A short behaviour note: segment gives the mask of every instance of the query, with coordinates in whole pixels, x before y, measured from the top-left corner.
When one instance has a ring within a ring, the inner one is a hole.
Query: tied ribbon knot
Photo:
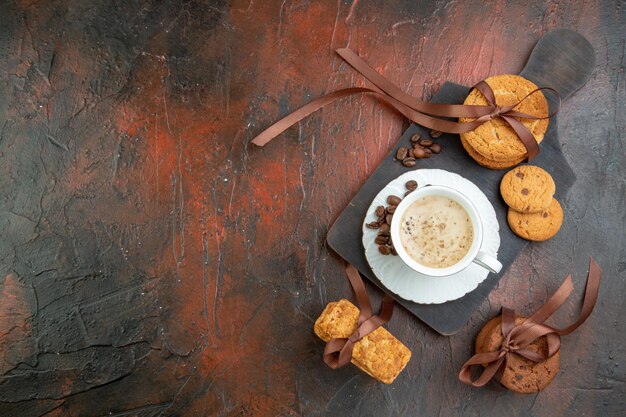
[[[358,341],[389,321],[392,316],[394,304],[393,300],[388,294],[384,294],[382,304],[380,315],[373,315],[369,298],[366,291],[364,284],[357,269],[351,265],[346,266],[346,273],[355,294],[360,312],[357,325],[357,329],[347,338],[335,338],[328,341],[325,347],[323,358],[325,363],[332,369],[336,369],[350,363],[354,346]]]
[[[343,97],[356,94],[371,94],[394,108],[410,120],[425,127],[443,132],[457,134],[470,132],[485,123],[496,118],[501,118],[514,130],[527,150],[527,162],[539,154],[539,146],[532,133],[519,119],[536,120],[550,118],[558,112],[561,100],[557,91],[548,87],[539,88],[532,91],[516,103],[508,106],[498,106],[492,88],[483,80],[471,88],[476,89],[486,98],[487,105],[470,105],[438,104],[421,101],[405,93],[371,67],[349,48],[336,49],[337,54],[374,85],[372,88],[354,87],[338,90],[318,98],[310,102],[271,125],[252,140],[255,145],[263,146],[291,126],[323,107]],[[543,90],[553,91],[558,98],[558,106],[554,112],[545,116],[530,115],[515,110],[525,99]],[[475,118],[469,122],[453,122],[449,118]]]
[[[561,345],[561,336],[569,334],[578,328],[589,316],[593,310],[598,296],[602,270],[592,258],[590,258],[589,268],[583,304],[579,318],[571,325],[562,329],[556,328],[544,323],[565,301],[573,290],[572,275],[568,275],[556,292],[531,316],[518,325],[515,324],[515,311],[508,308],[502,308],[502,320],[501,329],[503,340],[499,349],[493,352],[478,353],[473,356],[463,365],[459,374],[459,378],[463,383],[477,387],[483,386],[493,378],[500,382],[503,375],[509,355],[514,354],[519,355],[535,363],[543,362],[557,353]],[[532,343],[542,337],[546,337],[548,350],[541,352],[537,352],[527,347]],[[487,365],[477,380],[472,380],[471,373],[471,367],[480,365]]]

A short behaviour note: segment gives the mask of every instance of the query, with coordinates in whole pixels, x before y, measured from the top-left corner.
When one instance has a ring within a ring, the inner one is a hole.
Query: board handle
[[[546,34],[538,41],[531,53],[526,65],[519,75],[532,81],[540,87],[551,87],[558,91],[563,101],[584,85],[590,77],[595,66],[595,54],[592,46],[587,39],[580,34],[568,29],[557,29]],[[553,101],[554,97],[547,96],[549,101]]]

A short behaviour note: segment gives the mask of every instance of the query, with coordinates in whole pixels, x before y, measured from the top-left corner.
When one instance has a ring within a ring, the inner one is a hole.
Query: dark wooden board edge
[[[539,87],[550,87],[557,90],[562,100],[566,99],[583,86],[591,76],[595,67],[595,53],[592,46],[586,38],[577,32],[567,29],[556,29],[544,35],[537,43],[533,49],[525,66],[519,74],[532,81]],[[546,96],[552,105],[557,104],[554,95],[546,92]]]
[[[441,154],[429,159],[420,160],[415,169],[438,168],[458,173],[476,183],[486,195],[495,208],[500,228],[501,245],[498,258],[504,266],[500,274],[491,274],[474,290],[460,299],[441,304],[418,304],[404,299],[392,293],[391,294],[397,302],[429,326],[442,335],[452,335],[462,328],[476,309],[493,288],[528,242],[515,236],[509,229],[506,220],[506,207],[499,194],[499,181],[506,171],[496,171],[483,168],[476,164],[463,150],[458,135],[444,134],[439,140],[445,149]],[[373,273],[366,260],[361,240],[362,236],[362,223],[368,207],[377,193],[391,180],[408,171],[394,159],[397,147],[408,144],[410,136],[417,132],[427,136],[428,131],[420,126],[412,124],[401,137],[398,144],[393,148],[338,217],[329,230],[327,237],[327,243],[339,256],[357,267],[362,274],[383,291],[388,292]],[[575,176],[560,150],[556,126],[556,116],[551,121],[538,157],[533,160],[533,164],[542,167],[552,174],[557,184],[556,198],[562,201],[574,183]],[[432,101],[440,103],[461,103],[468,93],[468,88],[448,82],[443,85]],[[483,181],[476,181],[478,174]]]

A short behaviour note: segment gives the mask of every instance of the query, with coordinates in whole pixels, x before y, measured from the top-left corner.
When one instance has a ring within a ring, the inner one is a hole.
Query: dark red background
[[[112,416],[439,415],[521,415],[525,416],[618,415],[625,410],[626,363],[624,313],[626,254],[624,59],[626,17],[623,2],[443,2],[398,0],[376,1],[182,1],[6,0],[0,8],[0,416]],[[285,113],[326,92],[364,82],[332,52],[334,48],[348,46],[409,93],[428,99],[445,80],[468,85],[493,74],[519,72],[535,42],[547,31],[561,27],[575,29],[591,40],[598,64],[589,83],[562,106],[558,122],[564,154],[578,173],[578,180],[565,202],[565,224],[556,238],[527,248],[463,330],[453,337],[442,337],[399,308],[388,328],[413,350],[413,358],[393,386],[382,386],[351,366],[332,372],[321,361],[323,345],[312,333],[312,324],[327,302],[351,295],[341,261],[324,246],[329,226],[407,126],[401,117],[368,96],[346,99],[313,116],[261,150],[248,143],[253,135]],[[528,312],[540,305],[571,270],[578,290],[558,317],[560,324],[575,316],[589,255],[593,255],[606,271],[599,302],[587,324],[563,340],[561,374],[547,390],[537,395],[521,396],[502,391],[470,389],[456,380],[459,367],[469,357],[477,329],[504,304]]]

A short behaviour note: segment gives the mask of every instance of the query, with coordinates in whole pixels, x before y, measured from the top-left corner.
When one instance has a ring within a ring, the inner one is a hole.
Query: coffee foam
[[[418,199],[407,208],[402,217],[400,234],[402,246],[412,259],[423,266],[434,268],[445,268],[455,265],[466,255],[471,246],[474,234],[471,220],[465,209],[457,202],[447,197],[435,195],[431,195]]]

